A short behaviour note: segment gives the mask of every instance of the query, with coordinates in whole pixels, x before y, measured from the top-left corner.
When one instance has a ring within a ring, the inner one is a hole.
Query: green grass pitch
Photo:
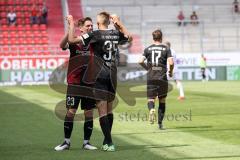
[[[65,95],[53,91],[47,86],[4,87],[0,87],[0,160],[64,160],[68,159],[91,160],[153,160],[170,159],[175,160],[198,159],[208,160],[212,159],[231,160],[229,159],[240,160],[240,82],[183,82],[186,96],[186,100],[182,102],[177,101],[178,92],[176,87],[169,94],[167,100],[167,115],[164,124],[167,129],[162,131],[157,128],[157,124],[151,125],[147,120],[147,115],[146,98],[138,98],[135,106],[130,106],[120,99],[117,108],[114,110],[115,116],[112,134],[117,151],[110,153],[99,150],[93,151],[88,151],[81,149],[83,138],[83,127],[82,122],[75,122],[71,140],[71,150],[58,153],[52,149],[63,141],[63,122],[56,117],[53,110],[57,103],[65,98]],[[100,148],[103,138],[99,125],[98,119],[94,120],[94,131],[90,142]],[[138,90],[144,90],[144,85],[136,88]]]

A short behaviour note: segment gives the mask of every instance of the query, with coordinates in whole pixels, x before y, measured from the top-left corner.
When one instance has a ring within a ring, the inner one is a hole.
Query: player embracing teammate
[[[98,148],[90,144],[90,138],[92,134],[93,126],[93,108],[95,108],[96,104],[95,100],[94,100],[92,95],[84,95],[79,93],[78,90],[86,90],[85,88],[94,86],[90,83],[85,83],[84,78],[87,67],[87,64],[92,64],[93,53],[91,50],[90,46],[84,46],[79,44],[73,43],[68,43],[69,33],[69,29],[62,39],[60,43],[60,47],[64,50],[69,49],[70,55],[68,65],[67,80],[68,86],[67,84],[66,104],[67,112],[64,121],[64,142],[54,148],[57,151],[62,151],[70,148],[70,140],[73,128],[75,114],[76,114],[79,104],[81,104],[81,109],[84,110],[85,121],[84,122],[84,135],[83,148],[89,150],[94,150]],[[92,31],[93,27],[92,20],[90,17],[86,17],[78,20],[78,27],[82,34]]]
[[[115,147],[113,143],[111,133],[113,122],[114,117],[112,111],[113,106],[113,102],[115,98],[117,82],[117,65],[118,45],[131,41],[132,37],[116,15],[111,15],[106,12],[102,12],[97,15],[97,22],[98,30],[93,31],[76,37],[74,34],[74,23],[73,18],[70,14],[67,18],[69,25],[68,42],[71,44],[79,44],[85,46],[85,47],[90,46],[92,47],[94,54],[94,69],[86,72],[91,72],[91,78],[87,80],[94,84],[93,89],[93,97],[96,101],[96,106],[98,110],[99,114],[99,120],[100,124],[104,137],[102,148],[102,150],[107,151],[115,151]],[[116,29],[108,29],[110,23],[113,23]]]

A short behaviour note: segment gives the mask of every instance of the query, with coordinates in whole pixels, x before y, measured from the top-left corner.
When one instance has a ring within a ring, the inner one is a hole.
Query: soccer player
[[[203,82],[209,79],[206,78],[206,76],[205,72],[207,65],[206,60],[206,56],[205,58],[204,54],[201,54],[200,65],[202,76],[202,80]]]
[[[148,47],[144,50],[143,56],[139,59],[139,64],[148,71],[147,76],[147,95],[148,99],[149,119],[151,124],[153,124],[155,120],[155,100],[157,96],[159,101],[158,114],[158,121],[159,129],[163,129],[163,122],[165,112],[166,104],[165,100],[167,96],[168,89],[167,70],[167,61],[170,66],[168,71],[169,77],[172,77],[174,65],[173,58],[169,47],[162,43],[162,33],[160,29],[153,31],[152,35],[153,37],[153,44]],[[147,64],[143,61],[147,60]]]
[[[68,85],[67,89],[66,102],[67,111],[64,122],[64,133],[65,139],[62,144],[55,147],[55,151],[60,151],[65,150],[70,148],[70,139],[73,128],[74,117],[78,108],[80,101],[81,103],[81,109],[84,110],[85,121],[84,122],[84,136],[83,147],[84,149],[93,150],[98,149],[89,143],[90,138],[92,134],[93,126],[93,109],[96,105],[95,104],[95,100],[84,96],[82,96],[77,93],[73,93],[73,90],[77,90],[81,87],[78,86],[90,86],[81,79],[85,75],[86,68],[76,68],[72,69],[76,62],[73,58],[83,58],[88,59],[91,55],[89,48],[82,45],[76,44],[72,44],[68,43],[68,39],[69,33],[67,32],[61,41],[60,46],[63,50],[69,49],[70,53],[70,57],[69,62],[67,78]],[[78,22],[78,26],[82,34],[84,34],[93,30],[93,25],[91,17],[87,17],[79,20]]]
[[[106,12],[102,12],[97,15],[97,25],[99,30],[94,31],[83,35],[82,36],[74,37],[73,28],[74,25],[72,16],[67,16],[70,24],[70,28],[69,41],[73,43],[81,43],[87,45],[90,43],[93,47],[94,54],[95,56],[94,61],[100,61],[102,65],[98,66],[98,71],[100,71],[96,74],[95,91],[94,89],[95,98],[97,99],[97,103],[96,103],[100,117],[99,118],[101,128],[104,135],[104,139],[103,143],[102,150],[107,151],[115,151],[115,147],[112,140],[111,132],[113,121],[113,112],[112,114],[113,101],[115,97],[117,81],[117,68],[116,63],[117,45],[131,40],[132,38],[117,16],[115,15],[110,16],[110,14]],[[112,21],[117,29],[116,30],[108,29],[108,27],[111,21]]]
[[[180,79],[179,76],[177,61],[175,49],[174,51],[171,47],[171,43],[169,41],[165,41],[166,45],[170,48],[172,56],[174,60],[174,71],[173,78],[176,84],[179,91],[178,101],[179,100],[183,100],[185,99],[183,86],[180,80],[178,79]]]

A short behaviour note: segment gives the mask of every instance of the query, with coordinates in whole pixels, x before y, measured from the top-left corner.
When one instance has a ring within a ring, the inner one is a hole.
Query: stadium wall
[[[23,56],[19,57],[13,56],[0,56],[0,86],[11,85],[32,85],[49,84],[50,78],[53,78],[56,83],[61,82],[59,83],[65,82],[67,64],[64,62],[68,62],[68,55],[50,55],[41,57],[35,56]],[[240,80],[240,54],[236,53],[227,54],[219,53],[214,54],[205,54],[207,61],[207,66],[206,73],[209,80]],[[178,67],[179,78],[183,80],[201,80],[201,74],[200,70],[199,65],[200,54],[178,54],[176,58],[176,62]],[[129,55],[127,67],[119,67],[119,74],[122,73],[119,78],[122,79],[126,79],[127,77],[131,77],[135,78],[143,75],[146,73],[137,63],[137,61],[141,55]],[[136,66],[133,68],[129,67],[132,65]]]

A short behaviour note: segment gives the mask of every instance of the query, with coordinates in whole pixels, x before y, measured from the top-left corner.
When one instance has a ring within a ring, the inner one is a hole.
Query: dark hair
[[[162,31],[159,29],[155,30],[152,34],[154,42],[155,41],[162,41]]]
[[[77,25],[79,26],[77,27],[81,27],[85,25],[83,24],[87,21],[91,21],[92,23],[92,19],[90,17],[87,17],[79,19]]]

